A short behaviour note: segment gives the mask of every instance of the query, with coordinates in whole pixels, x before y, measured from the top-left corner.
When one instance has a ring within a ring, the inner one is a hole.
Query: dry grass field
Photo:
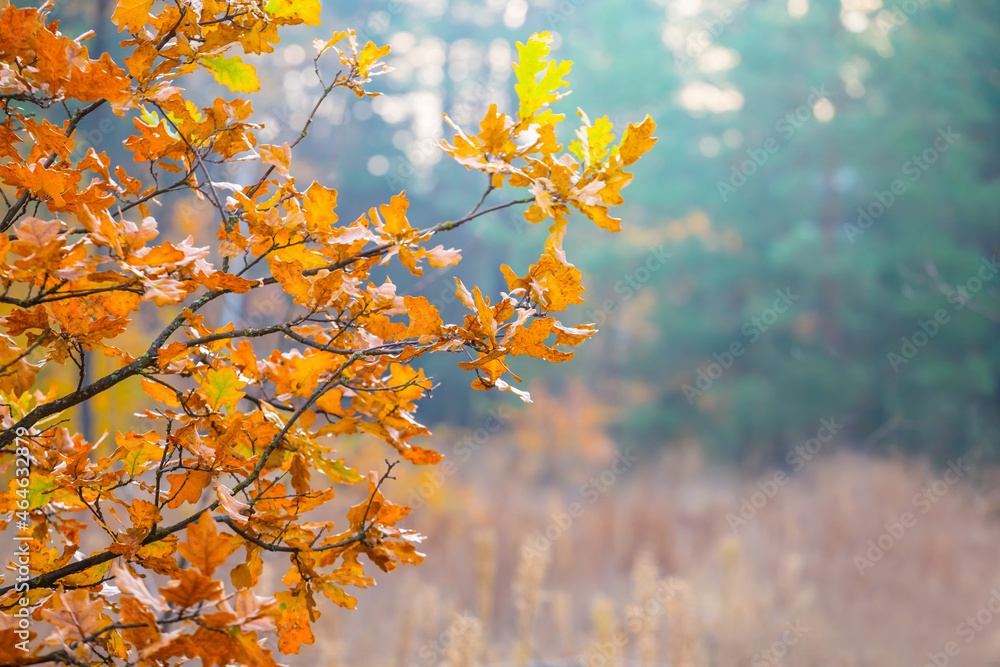
[[[789,665],[894,666],[994,665],[1000,663],[1000,579],[998,503],[983,469],[935,469],[919,461],[878,459],[831,448],[785,479],[773,469],[751,477],[705,464],[696,447],[679,444],[663,454],[617,451],[601,429],[601,416],[567,402],[557,406],[543,395],[532,410],[478,433],[438,430],[434,438],[455,467],[402,471],[386,495],[421,505],[407,525],[425,534],[425,564],[378,576],[379,586],[357,592],[357,610],[325,609],[317,626],[317,644],[293,660],[293,664],[422,667],[433,665],[672,665],[676,667]]]

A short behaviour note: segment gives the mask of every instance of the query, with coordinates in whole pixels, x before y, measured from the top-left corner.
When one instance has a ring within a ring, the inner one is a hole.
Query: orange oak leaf
[[[180,407],[180,401],[175,390],[165,384],[144,378],[141,384],[144,393],[158,402],[174,407]]]
[[[170,487],[168,494],[167,508],[175,509],[185,503],[196,504],[204,491],[211,483],[212,475],[209,471],[201,470],[188,470],[183,472],[165,475]]]
[[[129,31],[134,32],[143,27],[149,18],[149,11],[153,4],[154,0],[119,0],[115,11],[111,19],[119,29],[119,31]]]
[[[89,591],[82,589],[55,593],[50,607],[41,611],[42,618],[54,626],[53,636],[60,642],[66,644],[89,637],[96,631],[108,624],[108,618],[103,614],[104,604],[100,599],[91,601]]]
[[[128,508],[129,516],[132,522],[132,526],[128,528],[124,535],[119,534],[117,540],[109,547],[112,552],[130,557],[142,546],[142,542],[149,534],[154,526],[161,518],[159,509],[154,503],[136,498]]]
[[[197,522],[188,525],[187,530],[188,541],[179,543],[178,551],[183,556],[203,573],[210,576],[216,568],[223,564],[238,546],[238,542],[227,535],[219,535],[216,529],[215,522],[209,512],[204,512]]]
[[[223,592],[222,583],[196,570],[187,569],[181,571],[179,575],[169,582],[167,586],[159,589],[164,598],[169,602],[183,609],[189,609],[201,602],[216,600],[222,596]]]
[[[141,650],[159,642],[161,638],[155,615],[150,611],[150,607],[135,597],[123,597],[120,601],[121,608],[120,617],[120,622],[127,627],[122,629],[122,637],[124,641]]]
[[[277,631],[279,639],[278,647],[281,652],[287,654],[297,654],[303,644],[312,644],[315,640],[311,627],[311,622],[318,616],[318,612],[313,612],[305,591],[279,591],[276,596],[278,607]]]

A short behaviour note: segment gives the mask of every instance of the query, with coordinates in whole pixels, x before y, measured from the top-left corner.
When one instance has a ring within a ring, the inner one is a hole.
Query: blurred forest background
[[[583,272],[588,301],[576,313],[602,330],[569,364],[518,366],[537,403],[522,409],[507,397],[471,391],[452,361],[438,359],[426,369],[441,385],[417,416],[437,429],[431,444],[458,463],[457,472],[401,472],[396,500],[420,507],[418,527],[428,534],[428,564],[361,594],[358,612],[331,610],[321,663],[422,665],[591,654],[591,665],[627,658],[643,664],[922,664],[952,639],[963,646],[962,664],[996,664],[1000,628],[983,626],[966,649],[958,623],[991,601],[998,533],[991,470],[1000,446],[1000,3],[978,0],[684,0],[454,0],[325,2],[322,27],[287,31],[276,59],[255,61],[263,91],[251,98],[269,144],[292,140],[318,97],[311,41],[354,26],[362,39],[391,44],[393,73],[377,82],[378,99],[330,98],[296,154],[294,176],[339,188],[339,217],[350,220],[405,188],[414,225],[427,226],[467,211],[482,184],[435,148],[449,134],[442,113],[469,129],[493,102],[510,111],[515,43],[545,29],[554,35],[555,57],[574,61],[570,95],[558,110],[610,117],[617,127],[653,115],[660,143],[639,165],[622,209],[623,231],[613,237],[589,224],[570,225],[566,252]],[[453,240],[466,259],[451,271],[394,279],[405,293],[426,295],[448,316],[460,316],[452,276],[500,292],[500,262],[523,272],[546,234],[507,211],[460,229]],[[641,461],[555,540],[544,536],[583,488],[627,450]],[[142,397],[125,388],[86,418],[94,433],[126,428]],[[626,647],[602,652],[661,576],[670,576],[668,603],[643,617]],[[60,6],[63,33],[79,34],[95,25],[108,0],[81,0]],[[80,132],[119,161],[128,161],[112,123],[93,117]],[[252,326],[266,323],[291,304],[247,302],[225,316]],[[208,209],[180,201],[167,219],[176,231],[214,223]],[[554,542],[547,576],[518,555],[522,538]],[[105,30],[90,47],[118,54],[117,36]],[[959,459],[974,472],[954,484],[944,471]],[[244,184],[258,172],[249,162],[223,179]],[[892,531],[906,510],[920,521],[900,538]],[[811,628],[801,642],[787,643],[786,622]],[[916,494],[939,489],[925,514]],[[476,622],[453,626],[465,609]]]
[[[374,100],[329,100],[296,159],[298,179],[319,178],[339,188],[341,217],[350,219],[405,188],[417,220],[436,223],[468,208],[479,182],[435,147],[448,132],[441,113],[464,125],[475,124],[492,101],[510,109],[515,43],[542,29],[554,33],[557,57],[573,61],[572,95],[560,104],[570,115],[579,107],[622,125],[651,113],[660,126],[660,141],[629,187],[622,234],[614,237],[582,223],[569,233],[567,251],[586,276],[587,303],[578,310],[580,321],[598,321],[602,332],[570,365],[521,367],[529,384],[542,381],[559,395],[576,378],[584,378],[596,401],[609,410],[608,427],[622,444],[653,448],[692,438],[716,457],[755,464],[779,461],[793,445],[813,435],[821,418],[837,417],[845,424],[837,440],[868,449],[926,454],[942,461],[955,456],[994,457],[1000,450],[1000,281],[992,261],[1000,246],[1000,6],[992,2],[846,0],[811,4],[806,0],[666,0],[614,3],[592,0],[506,0],[324,3],[323,26],[288,31],[278,59],[258,59],[263,92],[252,98],[269,143],[293,138],[318,94],[311,41],[341,26],[355,26],[362,38],[391,44],[393,74],[377,83],[384,95]],[[408,287],[456,313],[452,275],[502,289],[501,261],[521,270],[545,234],[511,210],[463,231],[455,242],[471,260]],[[473,426],[486,411],[451,361],[429,369],[443,387],[421,410],[425,421]],[[92,0],[63,7],[65,32],[85,31],[108,0]],[[174,225],[209,224],[183,203],[174,215]],[[102,150],[114,152],[125,137],[107,136],[92,122]],[[116,50],[117,37],[105,31],[90,48]]]

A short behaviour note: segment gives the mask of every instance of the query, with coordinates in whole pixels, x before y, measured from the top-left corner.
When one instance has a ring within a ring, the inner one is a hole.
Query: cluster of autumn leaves
[[[613,232],[620,222],[607,214],[632,176],[624,171],[654,144],[652,119],[628,127],[618,145],[606,119],[584,123],[566,154],[555,136],[561,116],[549,106],[562,97],[569,62],[552,63],[546,34],[518,45],[518,112],[510,118],[491,106],[475,136],[456,128],[453,143],[442,146],[455,160],[489,177],[484,197],[468,215],[421,230],[409,224],[405,192],[348,224],[337,219],[337,192],[314,182],[301,190],[290,172],[291,153],[314,117],[292,145],[258,145],[249,100],[220,98],[202,109],[186,98],[179,77],[202,69],[236,93],[259,88],[253,66],[227,52],[272,53],[281,25],[319,24],[318,0],[185,0],[174,3],[122,0],[112,16],[129,54],[120,68],[106,53],[92,60],[84,41],[63,36],[46,8],[0,7],[0,181],[7,206],[0,224],[0,470],[30,463],[29,486],[12,483],[0,496],[0,525],[16,529],[28,548],[31,579],[18,582],[9,573],[0,590],[0,661],[9,664],[40,662],[157,664],[200,656],[205,664],[275,664],[264,634],[276,632],[279,652],[294,653],[312,641],[318,593],[349,609],[356,603],[343,588],[371,585],[360,556],[384,571],[422,560],[416,535],[396,525],[409,511],[382,496],[384,476],[358,474],[330,447],[337,436],[366,432],[381,439],[412,464],[436,464],[442,456],[410,442],[429,431],[414,418],[416,404],[432,386],[413,359],[440,351],[465,351],[476,389],[510,390],[527,400],[506,360],[523,354],[560,362],[595,331],[592,325],[566,326],[552,315],[582,301],[581,273],[564,257],[562,242],[572,208]],[[426,297],[399,296],[392,282],[373,284],[371,270],[395,259],[414,274],[458,263],[460,252],[434,243],[434,237],[515,202],[528,203],[527,220],[552,222],[543,254],[523,277],[502,266],[509,290],[494,300],[458,282],[456,294],[469,311],[462,323],[446,324]],[[69,429],[61,416],[119,383],[132,383],[150,398],[143,416],[158,427],[145,433],[115,433],[110,450]],[[351,30],[316,43],[317,57],[335,52],[337,72],[324,84],[317,105],[339,88],[364,97],[370,77],[385,73],[386,46],[360,45]],[[149,205],[187,193],[214,206],[218,224],[215,242],[162,241]],[[281,289],[296,306],[293,317],[255,328],[213,325],[213,308],[232,296]],[[78,151],[75,129],[86,117],[105,106],[134,130],[124,144],[139,168],[132,172],[92,146]],[[367,490],[342,521],[320,520],[313,511],[334,497],[335,485],[367,482]],[[118,342],[143,307],[170,313],[142,349],[130,349]],[[213,165],[249,156],[262,164],[259,181],[238,186],[213,180]],[[273,598],[255,595],[267,553],[287,556],[290,566]],[[44,366],[78,369],[75,387],[40,386]],[[527,189],[531,197],[485,208],[486,195],[505,186]],[[117,370],[96,379],[84,371],[93,353],[116,360]],[[24,630],[18,611],[26,608],[42,633]]]

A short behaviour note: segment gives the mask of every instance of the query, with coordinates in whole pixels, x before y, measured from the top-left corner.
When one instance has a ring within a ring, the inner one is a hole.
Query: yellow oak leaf
[[[218,411],[225,406],[230,412],[235,411],[238,401],[246,394],[241,389],[246,386],[246,382],[241,381],[233,368],[227,366],[218,370],[209,370],[201,381],[201,388],[210,407],[213,411]]]
[[[202,62],[208,70],[212,73],[219,84],[224,85],[235,92],[249,93],[259,91],[260,83],[257,77],[253,65],[243,62],[239,56],[227,58],[220,56],[202,58]]]
[[[265,8],[266,12],[277,18],[292,18],[300,20],[307,25],[314,26],[320,25],[320,16],[321,6],[319,0],[269,0]]]
[[[516,78],[515,90],[520,101],[518,117],[521,121],[535,117],[539,124],[562,120],[564,115],[553,114],[548,110],[538,114],[547,105],[563,97],[566,93],[555,92],[568,83],[561,78],[570,72],[572,61],[562,61],[558,63],[544,60],[550,51],[551,34],[544,32],[532,36],[526,44],[516,43],[520,62],[514,66]]]

